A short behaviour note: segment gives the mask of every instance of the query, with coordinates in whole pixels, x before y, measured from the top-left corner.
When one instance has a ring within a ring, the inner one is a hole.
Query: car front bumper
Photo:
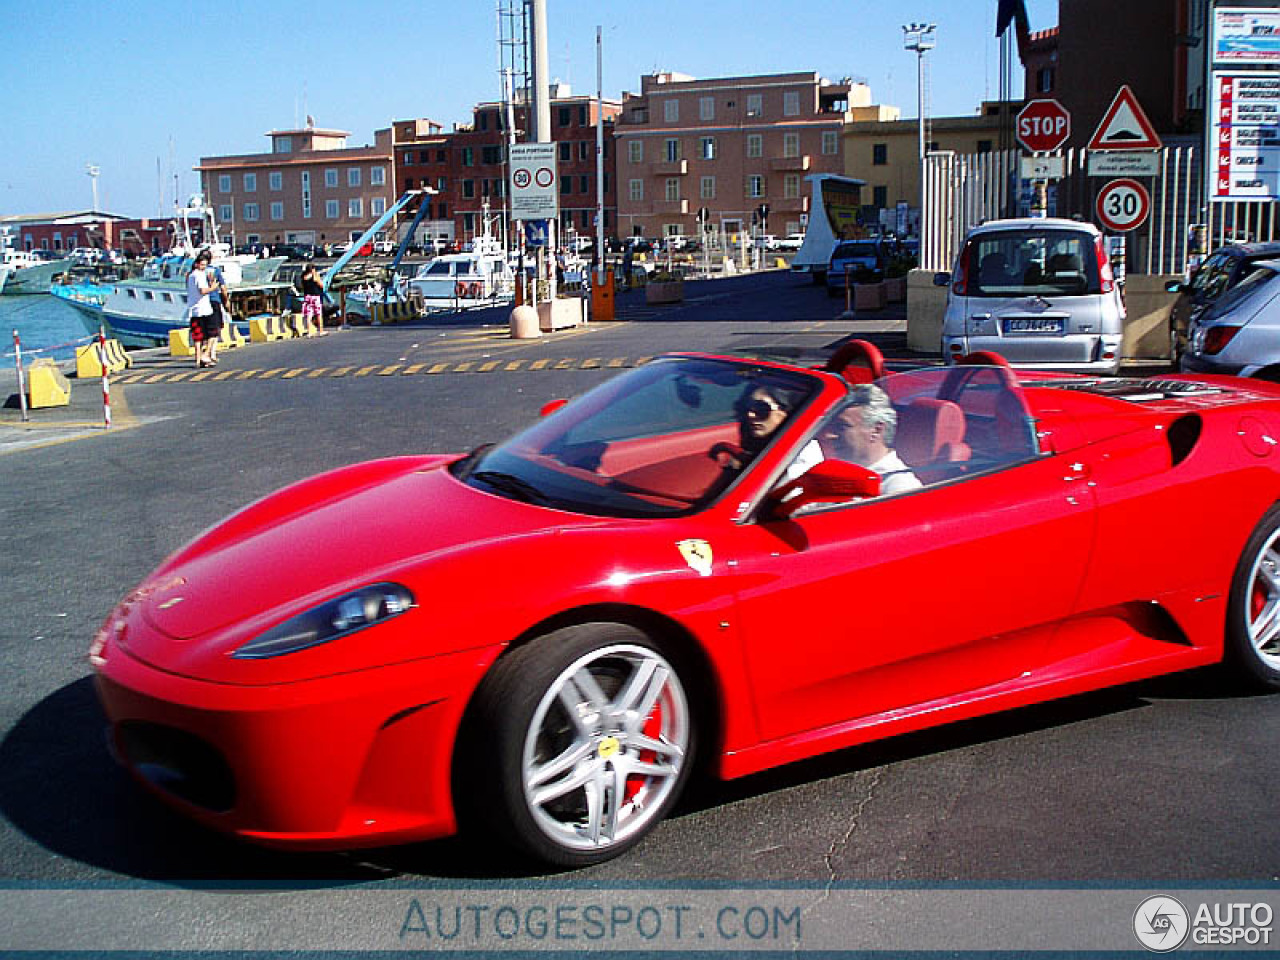
[[[285,685],[237,686],[176,676],[142,662],[118,646],[94,658],[97,690],[110,723],[110,741],[117,758],[140,783],[171,805],[210,827],[269,845],[316,849],[356,847],[423,840],[449,835],[457,829],[450,783],[456,734],[470,694],[501,649],[495,646]]]

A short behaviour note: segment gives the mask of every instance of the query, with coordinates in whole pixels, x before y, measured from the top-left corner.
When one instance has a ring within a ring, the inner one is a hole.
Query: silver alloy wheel
[[[1246,601],[1246,624],[1249,641],[1260,662],[1273,670],[1280,671],[1280,528],[1270,535],[1254,561],[1247,582],[1249,586]]]
[[[620,644],[593,650],[567,666],[546,689],[534,713],[522,752],[522,777],[525,800],[536,824],[553,842],[574,850],[602,850],[621,842],[650,826],[664,812],[664,801],[677,786],[689,746],[690,713],[686,696],[675,670],[659,653],[642,645]]]

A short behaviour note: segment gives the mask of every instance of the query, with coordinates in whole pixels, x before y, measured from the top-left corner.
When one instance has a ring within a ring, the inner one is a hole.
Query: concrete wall
[[[1131,275],[1127,277],[1125,292],[1127,315],[1122,357],[1132,360],[1158,360],[1168,358],[1168,315],[1176,296],[1165,291],[1165,282],[1182,279],[1181,275]],[[912,351],[931,353],[939,352],[943,316],[945,309],[947,288],[933,286],[933,271],[913,270],[908,277],[907,307],[908,345]]]

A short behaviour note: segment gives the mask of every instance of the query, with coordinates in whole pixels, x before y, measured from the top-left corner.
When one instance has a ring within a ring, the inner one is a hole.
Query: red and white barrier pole
[[[24,372],[20,339],[18,330],[14,328],[13,337],[15,348],[15,360],[17,376],[17,382],[21,413],[21,420],[26,423],[29,419]]]
[[[98,338],[98,350],[102,371],[104,429],[110,429],[111,423],[109,372],[105,333],[104,328],[100,326]]]

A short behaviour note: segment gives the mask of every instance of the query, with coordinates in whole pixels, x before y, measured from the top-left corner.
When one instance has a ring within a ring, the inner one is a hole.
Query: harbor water
[[[24,363],[39,357],[45,357],[60,361],[74,359],[76,347],[89,342],[91,320],[74,308],[49,293],[17,296],[0,296],[0,368],[11,369],[15,364],[15,352],[13,334],[16,329],[20,338]]]

